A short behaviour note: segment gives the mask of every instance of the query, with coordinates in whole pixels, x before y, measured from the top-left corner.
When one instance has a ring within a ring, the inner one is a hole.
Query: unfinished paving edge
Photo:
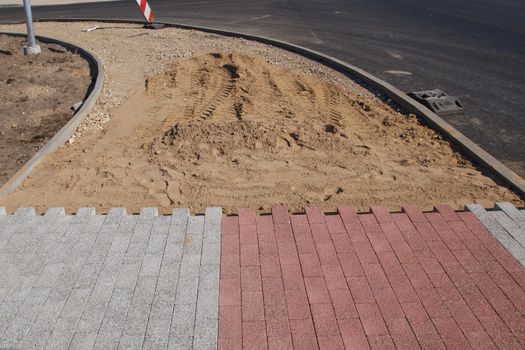
[[[57,44],[62,46],[70,51],[79,53],[82,57],[88,61],[91,69],[91,74],[96,77],[88,88],[89,95],[86,97],[81,106],[66,124],[28,161],[0,188],[0,196],[3,196],[16,190],[31,173],[36,166],[49,154],[53,153],[57,149],[67,142],[74,133],[80,124],[92,110],[102,90],[104,79],[104,71],[102,63],[93,53],[88,50],[64,41],[42,36],[36,36],[37,40],[44,43]],[[19,33],[0,32],[2,34],[16,36],[25,36]]]

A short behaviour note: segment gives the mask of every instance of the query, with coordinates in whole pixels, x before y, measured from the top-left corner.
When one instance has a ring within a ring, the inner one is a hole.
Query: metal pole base
[[[39,45],[34,45],[36,46],[24,46],[23,51],[24,49],[24,55],[35,55],[41,53],[41,49]]]
[[[150,22],[143,25],[143,28],[148,29],[161,29],[165,28],[165,25],[161,23],[156,23]]]

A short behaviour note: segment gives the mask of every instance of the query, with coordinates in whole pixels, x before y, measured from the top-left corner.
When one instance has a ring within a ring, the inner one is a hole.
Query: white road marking
[[[253,17],[251,18],[246,20],[242,20],[232,21],[228,23],[230,24],[234,24],[244,22],[254,21],[263,19],[268,18],[273,16],[269,15],[264,15],[262,16]]]
[[[387,70],[382,73],[392,74],[394,75],[405,76],[412,75],[412,73],[407,71],[397,70]]]

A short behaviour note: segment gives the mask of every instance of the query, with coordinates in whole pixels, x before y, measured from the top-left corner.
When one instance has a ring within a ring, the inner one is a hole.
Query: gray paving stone
[[[74,295],[79,292],[72,293],[72,289],[89,252],[89,242],[93,242],[97,233],[101,226],[104,218],[99,216],[89,221],[85,227],[80,231],[76,241],[78,248],[73,255],[71,253],[65,262],[64,267],[54,287],[51,291],[36,320],[30,330],[26,335],[21,345],[22,349],[43,349],[57,321],[70,294]],[[76,230],[81,226],[72,224],[71,228]],[[75,332],[72,328],[69,332]]]
[[[76,330],[77,333],[96,333],[99,328],[110,300],[113,292],[114,284],[110,282],[100,283],[97,282],[92,291],[86,306]]]
[[[121,323],[116,320],[111,319],[103,323],[104,327],[105,328],[101,328],[97,336],[93,349],[100,350],[107,350],[118,349],[121,337],[121,331],[122,325],[117,325]],[[111,331],[115,328],[118,328],[118,331]]]
[[[524,213],[519,210],[512,204],[508,202],[498,202],[495,207],[498,209],[503,211],[508,216],[518,225],[522,228],[525,228],[525,213]]]
[[[152,277],[156,278],[159,274],[161,264],[162,260],[162,255],[160,254],[145,254],[143,260],[141,270],[139,275],[141,276],[148,277]]]
[[[0,208],[0,243],[1,241],[2,243],[2,238],[4,235],[4,231],[6,231],[8,226],[7,224],[10,220],[11,219],[11,215],[8,216],[5,210],[5,208],[1,207]],[[1,248],[1,243],[0,244],[0,250]]]
[[[27,295],[26,302],[31,299],[31,293],[41,290],[49,291],[49,289],[39,289],[42,285],[44,280],[47,279],[45,286],[52,286],[51,280],[56,282],[61,270],[60,266],[54,264],[50,265],[45,265],[51,260],[50,256],[56,254],[55,247],[58,241],[68,229],[71,218],[64,216],[58,219],[49,216],[39,217],[39,216],[28,218],[28,222],[32,223],[34,227],[24,226],[24,230],[30,231],[20,233],[33,238],[29,242],[36,241],[38,249],[19,249],[18,253],[23,257],[25,261],[19,261],[23,266],[19,275],[14,277],[18,279],[18,283],[10,292],[9,298],[15,300],[23,301]],[[23,304],[19,314],[13,322],[8,332],[14,331],[10,337],[12,342],[17,339],[16,330],[21,330],[24,325],[28,324],[28,320],[34,318],[30,311],[24,311]],[[44,305],[41,312],[45,313],[49,306]],[[38,280],[40,271],[45,271],[42,277]],[[51,328],[48,323],[46,332],[50,332]],[[40,321],[35,323],[37,327],[43,323]],[[36,332],[29,331],[28,334],[30,336]],[[53,221],[57,221],[54,227]],[[36,306],[31,309],[37,310]],[[38,243],[38,239],[43,240]],[[9,312],[6,316],[10,316]]]
[[[199,288],[198,292],[198,296],[196,316],[196,324],[205,319],[216,319],[218,315],[218,311],[219,305],[218,306],[219,297],[219,293],[218,289],[203,289]]]
[[[185,240],[189,215],[189,211],[186,209],[177,209],[174,210],[169,232],[163,256],[162,265],[174,265],[171,270],[177,269],[177,275],[179,270],[183,252],[183,245]]]
[[[83,223],[84,223],[89,220],[90,216],[95,216],[96,212],[95,208],[87,207],[83,208],[79,208],[75,215],[74,219],[72,220],[72,224]]]
[[[202,235],[196,234],[194,234],[191,236],[187,234],[185,239],[183,243],[183,246],[184,254],[201,255],[202,249],[202,244],[203,242]]]
[[[178,336],[171,338],[170,337],[170,342],[168,345],[168,349],[171,350],[191,350],[193,347],[193,335],[185,335],[183,336]]]
[[[169,349],[191,349],[193,342],[194,325],[196,308],[194,304],[186,304],[184,305],[175,305],[172,318],[169,342]]]
[[[220,237],[222,218],[222,208],[208,208],[206,211],[202,255],[199,278],[199,286],[195,326],[193,344],[193,349],[213,349],[217,348],[218,323],[219,299],[220,254]]]
[[[219,305],[219,285],[220,267],[217,261],[216,264],[206,265],[202,265],[200,272],[197,307],[196,313],[195,330],[193,345],[195,349],[210,349],[217,348],[218,315]]]
[[[1,286],[3,287],[0,287],[0,306],[1,304],[6,296],[7,296],[10,290],[10,289],[5,286]]]
[[[164,264],[166,265],[161,265],[161,267],[157,284],[157,291],[161,291],[160,292],[168,290],[169,291],[171,290],[176,291],[179,274],[180,268],[180,264]]]
[[[50,254],[54,251],[41,251],[42,245],[38,244],[38,240],[47,239],[47,237],[54,237],[54,233],[57,228],[54,223],[58,219],[55,217],[49,217],[45,218],[38,216],[27,217],[27,219],[33,226],[24,227],[24,230],[17,233],[15,237],[9,241],[0,257],[1,263],[4,267],[6,263],[11,267],[6,270],[8,272],[0,277],[0,284],[10,289],[4,300],[24,300],[29,294],[33,287],[49,287],[51,282],[55,280],[53,273],[58,273],[60,270],[60,266],[54,265],[48,265]],[[47,267],[48,279],[45,283],[41,283],[41,274]],[[66,230],[61,226],[58,232],[58,237]],[[8,263],[2,258],[7,258]]]
[[[220,266],[217,262],[217,264],[210,265],[202,265],[200,269],[199,288],[211,290],[212,289],[217,289],[218,291],[219,283],[218,285],[220,274]]]
[[[19,310],[22,306],[24,302],[21,300],[14,300],[16,301],[9,300],[5,300],[0,306],[0,333],[4,333],[16,316]]]
[[[94,345],[94,349],[117,349],[118,347],[129,308],[130,307],[133,295],[133,289],[121,288],[116,288],[112,295],[105,314]]]
[[[203,244],[202,253],[202,258],[201,265],[215,265],[219,263],[220,259],[220,243],[218,242],[214,242],[212,243],[207,243]]]
[[[46,323],[40,322],[38,326],[32,325],[30,332],[26,335],[18,348],[23,349],[43,349],[45,344],[46,344],[50,334],[51,330],[55,323],[55,320],[49,320],[46,320]]]
[[[74,336],[77,323],[80,315],[76,316],[66,317],[60,317],[54,325],[53,329],[51,333],[48,338],[44,348],[49,349],[63,349],[68,348]],[[87,295],[86,300],[87,302]]]
[[[39,238],[42,234],[48,230],[48,224],[57,219],[46,217],[44,221],[41,216],[30,215],[30,213],[26,216],[26,209],[31,209],[34,213],[34,208],[26,208],[22,210],[18,210],[19,215],[13,215],[9,216],[7,221],[3,224],[4,228],[0,236],[0,258],[3,266],[9,262],[16,263],[15,259],[25,259],[28,251],[34,249]],[[6,261],[7,258],[11,261]]]
[[[204,227],[205,216],[191,216],[188,221],[187,230],[187,236],[193,237],[194,236],[202,236]]]
[[[63,207],[54,207],[52,208],[48,208],[44,215],[47,216],[61,216],[66,215],[65,210]]]
[[[34,208],[30,207],[26,207],[28,208],[17,208],[13,215],[16,216],[36,216],[36,212]]]
[[[37,287],[43,288],[47,287],[51,288],[55,285],[59,277],[65,266],[64,262],[57,262],[46,265],[35,285]]]
[[[218,225],[209,225],[205,227],[204,235],[203,238],[203,242],[206,243],[220,243],[221,235],[221,228],[220,224]]]
[[[9,264],[15,264],[20,267],[22,261],[26,262],[28,257],[30,257],[38,248],[43,235],[51,229],[56,218],[45,217],[45,220],[39,216],[24,217],[14,216],[9,216],[10,219],[3,223],[3,229],[0,238],[0,264],[4,267]],[[21,219],[23,222],[14,222],[13,219]]]
[[[79,208],[75,214],[76,217],[91,216],[97,215],[96,213],[96,209],[92,207],[81,207],[83,208]]]
[[[104,320],[116,320],[118,319],[125,320],[129,307],[131,303],[134,291],[133,289],[123,288],[115,288],[113,292],[109,303],[104,316]],[[107,327],[101,326],[101,330]]]
[[[120,224],[119,229],[114,239],[110,248],[109,253],[113,254],[120,253],[125,253],[128,249],[134,231],[138,220],[138,216],[125,216]]]
[[[119,349],[133,350],[134,349],[142,349],[144,338],[143,336],[130,334],[124,334],[120,340],[120,342],[118,348]]]
[[[157,291],[157,292],[154,298],[148,323],[144,344],[144,349],[156,349],[167,348],[168,344],[171,325],[171,318],[173,311],[175,292],[174,290]]]
[[[149,207],[147,208],[142,208],[139,215],[139,220],[140,222],[144,221],[148,221],[159,215],[158,212],[158,208],[154,207]]]
[[[69,347],[71,349],[85,350],[92,349],[97,336],[97,333],[93,332],[89,333],[80,333],[76,332],[73,337],[73,338]]]
[[[162,261],[164,249],[169,231],[170,222],[170,218],[166,217],[158,217],[155,219],[150,233],[143,260],[140,275],[143,276],[157,277],[159,274],[160,268]]]
[[[61,317],[66,318],[71,318],[76,317],[80,318],[91,293],[91,290],[86,288],[81,289],[77,288],[72,290],[61,312]]]
[[[475,204],[470,204],[465,206],[465,210],[466,209],[472,212],[480,221],[491,234],[503,245],[514,257],[520,261],[525,260],[525,248],[510,234],[505,229],[496,219],[492,214],[484,209],[481,205]]]
[[[183,260],[185,255],[201,255],[202,249],[203,236],[204,224],[204,218],[199,216],[193,216],[189,218],[185,238],[183,242]],[[183,273],[181,276],[185,276]]]
[[[168,241],[165,247],[165,248],[162,261],[162,265],[179,265],[182,259],[183,246],[182,241],[178,242],[173,242]]]
[[[185,250],[182,259],[180,268],[179,277],[197,277],[198,279],[201,260],[201,254],[185,254]]]
[[[110,216],[123,216],[127,215],[127,211],[126,208],[112,208],[108,211],[107,215]]]
[[[102,317],[105,308],[104,301],[110,298],[113,286],[104,284],[97,284],[97,280],[100,272],[104,265],[105,259],[115,233],[123,217],[108,217],[104,218],[101,226],[96,227],[96,231],[86,230],[92,239],[92,244],[87,245],[88,249],[85,253],[84,264],[79,272],[72,291],[66,302],[58,320],[48,341],[50,347],[60,347],[70,343],[75,335],[78,325],[81,327],[79,333],[92,333],[98,330],[98,326]],[[77,233],[77,237],[72,237],[72,244],[75,245],[79,238]],[[79,224],[72,224],[73,228]],[[88,223],[92,221],[88,219]]]
[[[124,263],[142,263],[142,262],[148,242],[152,227],[156,216],[154,215],[157,211],[147,210],[143,209],[139,217],[125,257]]]
[[[193,349],[200,350],[217,349],[218,326],[218,321],[214,318],[212,319],[207,319],[197,320],[195,327],[193,341]]]
[[[519,226],[509,217],[502,211],[493,211],[489,213],[508,233],[523,246],[525,246],[525,230]]]
[[[222,208],[206,208],[205,224],[203,238],[204,243],[220,243],[220,234],[222,218]]]
[[[139,277],[139,279],[136,286],[123,330],[123,339],[126,338],[141,336],[143,340],[146,332],[148,320],[155,291],[155,288],[157,280],[153,277]],[[121,341],[121,347],[122,345],[122,339]]]
[[[124,218],[121,216],[107,216],[104,221],[93,247],[82,269],[75,286],[77,288],[85,288],[92,289],[96,282],[100,272],[103,268],[107,254],[111,246],[115,234],[118,230],[120,223]]]
[[[166,242],[169,232],[171,218],[164,216],[160,217],[157,217],[154,222],[150,235],[148,243],[146,250],[146,254],[158,254],[162,255]]]
[[[61,318],[57,322],[43,349],[67,349],[69,346],[74,335],[75,327],[78,320],[76,318],[66,319]]]
[[[185,208],[177,208],[172,211],[172,225],[174,229],[178,229],[182,231],[177,231],[175,232],[181,233],[186,230],[187,223],[190,215],[189,209]]]
[[[177,287],[177,292],[175,301],[175,305],[188,304],[196,305],[197,301],[198,289],[198,276],[182,277],[179,276]]]
[[[0,348],[15,348],[30,328],[34,320],[37,316],[49,293],[49,289],[33,288],[30,293],[24,304],[20,305],[16,317],[13,318],[9,326],[1,336],[0,334]]]
[[[133,290],[136,284],[141,266],[140,262],[136,263],[127,263],[123,264],[119,273],[116,283],[116,288],[125,288]]]
[[[210,207],[205,209],[205,217],[206,225],[220,225],[222,220],[222,208],[218,207]]]

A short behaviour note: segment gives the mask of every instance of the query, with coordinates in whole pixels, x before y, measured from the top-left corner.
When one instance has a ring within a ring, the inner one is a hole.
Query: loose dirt
[[[198,213],[208,206],[222,206],[228,213],[240,207],[253,207],[266,212],[272,205],[284,204],[294,211],[300,211],[307,205],[319,205],[325,210],[334,210],[338,205],[350,203],[362,210],[377,204],[394,209],[405,203],[414,203],[427,210],[437,203],[446,203],[460,209],[465,203],[477,202],[488,206],[501,199],[519,204],[519,198],[509,190],[498,185],[459,154],[435,132],[421,124],[415,117],[401,114],[347,78],[318,64],[274,48],[238,39],[174,29],[152,32],[122,26],[83,34],[70,30],[64,39],[81,40],[105,61],[108,74],[102,96],[92,115],[71,142],[46,158],[19,190],[1,199],[0,203],[11,208],[30,205],[41,209],[51,206],[64,206],[71,212],[82,206],[95,206],[101,210],[121,206],[135,212],[146,206],[157,206],[165,213],[176,207],[189,207]],[[60,36],[60,24],[41,24],[41,29]]]
[[[24,38],[0,35],[0,187],[26,163],[73,115],[72,106],[83,99],[91,82],[89,64],[81,57],[68,51],[64,47],[57,45],[40,44],[42,51],[41,55],[25,57],[22,49],[26,42]]]

